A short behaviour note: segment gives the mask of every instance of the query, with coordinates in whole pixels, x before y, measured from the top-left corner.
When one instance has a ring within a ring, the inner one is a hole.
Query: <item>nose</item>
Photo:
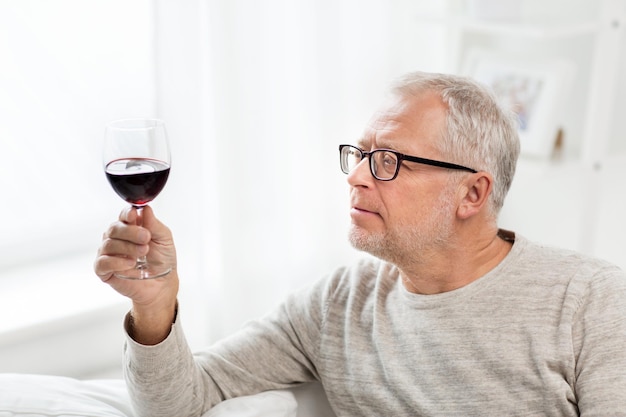
[[[370,187],[375,179],[371,173],[369,164],[370,164],[369,158],[363,158],[350,172],[347,177],[347,182],[353,187],[361,186]]]

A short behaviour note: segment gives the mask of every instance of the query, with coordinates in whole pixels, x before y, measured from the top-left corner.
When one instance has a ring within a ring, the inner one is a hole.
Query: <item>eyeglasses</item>
[[[467,171],[473,173],[479,172],[478,171],[461,165],[429,159],[404,154],[388,149],[378,149],[368,152],[354,146],[345,144],[339,146],[341,170],[348,175],[365,157],[369,157],[369,165],[371,173],[375,179],[383,181],[390,181],[396,178],[403,160],[409,161],[432,166],[450,169]]]

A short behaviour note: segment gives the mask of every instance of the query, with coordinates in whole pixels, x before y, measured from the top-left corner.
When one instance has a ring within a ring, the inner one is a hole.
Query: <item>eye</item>
[[[383,170],[387,173],[395,173],[397,162],[397,156],[390,152],[383,152],[380,159],[380,165]]]
[[[346,148],[348,149],[346,155],[348,160],[352,161],[355,165],[356,164],[361,161],[363,155],[362,154],[360,150],[356,148]]]

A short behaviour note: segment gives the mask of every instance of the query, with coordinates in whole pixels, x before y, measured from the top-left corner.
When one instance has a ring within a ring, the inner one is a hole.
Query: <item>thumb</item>
[[[166,226],[155,216],[154,212],[150,206],[144,206],[141,213],[142,220],[142,226],[150,231],[153,240],[160,242],[167,242],[172,240],[171,232],[167,226]]]

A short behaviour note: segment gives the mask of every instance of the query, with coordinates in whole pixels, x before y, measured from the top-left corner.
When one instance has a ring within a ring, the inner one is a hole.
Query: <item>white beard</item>
[[[439,199],[434,205],[427,217],[415,219],[415,223],[399,224],[383,232],[372,232],[352,224],[349,233],[349,241],[356,249],[364,251],[374,256],[397,265],[401,265],[426,259],[432,251],[449,243],[454,233],[453,225],[454,213],[456,208],[453,204],[453,191],[446,194],[441,194]]]

